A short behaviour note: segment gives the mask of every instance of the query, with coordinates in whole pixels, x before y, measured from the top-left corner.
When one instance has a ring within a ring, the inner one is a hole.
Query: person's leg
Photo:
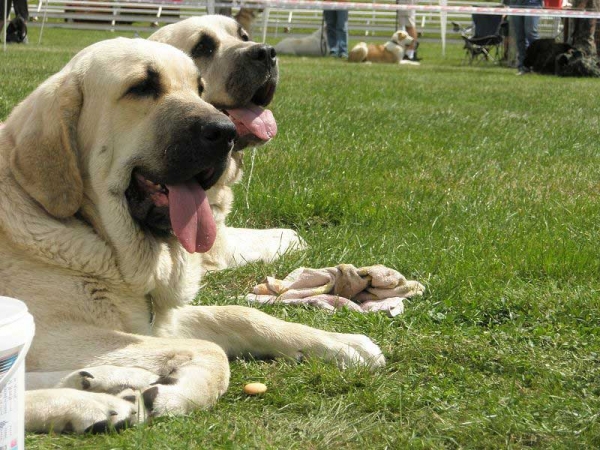
[[[406,48],[409,49],[415,49],[416,43],[417,43],[418,35],[416,28],[417,27],[407,26],[405,28],[408,35],[413,38],[413,42]]]
[[[0,0],[0,39],[1,42],[4,38],[4,26],[9,20],[11,10],[12,6],[12,0]],[[6,3],[6,17],[2,17],[4,11],[5,5],[5,1]]]
[[[329,55],[337,56],[338,52],[338,47],[336,27],[337,22],[336,11],[334,10],[324,10],[324,15],[326,26],[326,31],[327,39],[329,50]]]
[[[414,52],[416,51],[418,43],[417,44],[418,35],[416,27],[416,11],[412,10],[407,13],[406,20],[405,29],[408,35],[413,38],[413,42],[407,47],[407,54],[409,57],[409,59],[414,59]],[[414,5],[416,2],[416,0],[410,0],[408,4]]]
[[[590,19],[591,24],[590,25],[590,36],[589,34],[590,51],[589,49],[590,54],[589,56],[596,58],[598,55],[597,49],[595,41],[596,31],[596,27],[598,19],[594,18],[595,19]]]
[[[10,16],[10,14],[12,6],[12,0],[0,0],[0,33],[1,33],[5,23],[5,21],[7,22]],[[6,17],[1,17],[4,11],[5,5],[5,1],[6,3]]]
[[[595,37],[595,33],[596,19],[576,18],[578,19],[573,19],[573,30],[571,35],[572,45],[586,55],[596,57],[597,53],[594,37]],[[585,9],[589,11],[596,11],[600,10],[600,2],[597,0],[574,0],[572,5],[573,9]]]
[[[591,30],[595,31],[595,23],[596,19],[589,19],[579,18],[574,20],[575,25],[572,36],[572,45],[585,54],[589,56],[596,56],[596,48],[594,40],[594,35]]]
[[[415,51],[417,47],[418,43],[417,41],[418,37],[416,26],[416,14],[414,10],[412,11],[399,11],[397,15],[397,29],[404,28],[408,35],[413,38],[413,42],[406,48],[405,59],[413,60],[415,57]],[[412,0],[410,3],[411,4],[415,3]],[[402,4],[398,0],[397,3]]]
[[[29,21],[28,5],[27,0],[14,0],[14,5],[15,15],[18,16],[22,17],[25,21]]]
[[[227,17],[232,17],[232,9],[231,7],[223,6],[221,7],[215,7],[215,14],[229,16]]]
[[[344,58],[348,56],[348,50],[347,46],[348,38],[348,20],[349,14],[348,10],[338,10],[337,13],[336,33],[338,45],[338,52],[337,56]]]
[[[520,73],[525,71],[523,63],[524,63],[526,47],[525,26],[524,16],[511,16],[510,21],[510,26],[514,28],[516,44],[517,52],[517,67]]]
[[[525,45],[527,49],[531,43],[539,38],[538,28],[539,20],[539,16],[533,16],[531,17],[524,17],[524,23]]]
[[[413,38],[413,42],[406,48],[405,57],[410,60],[418,60],[416,52],[418,44],[418,39],[417,41],[418,36],[417,32],[416,27],[408,25],[405,29],[408,35]]]

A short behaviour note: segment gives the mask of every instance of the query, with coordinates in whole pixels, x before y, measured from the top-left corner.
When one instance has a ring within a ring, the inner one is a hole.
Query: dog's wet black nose
[[[274,47],[264,44],[260,44],[252,48],[250,57],[255,60],[264,62],[270,66],[275,66],[277,59],[276,61],[277,56]]]
[[[228,118],[225,117],[219,118],[203,124],[200,131],[202,139],[209,144],[214,145],[224,145],[229,149],[236,135],[236,127]]]

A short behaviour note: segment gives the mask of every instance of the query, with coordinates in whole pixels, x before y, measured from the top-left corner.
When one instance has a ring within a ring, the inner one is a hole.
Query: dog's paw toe
[[[106,366],[98,366],[72,372],[60,382],[59,387],[69,388],[93,392],[117,394],[127,389],[143,389],[158,379],[157,375],[143,369],[104,365]]]
[[[81,432],[102,433],[111,430],[120,430],[133,425],[144,419],[140,415],[136,404],[108,394],[95,394],[94,405],[90,404],[87,413],[79,416],[75,422],[78,426],[73,430],[76,432]]]
[[[381,367],[385,365],[385,358],[380,348],[367,336],[355,334],[350,334],[330,333],[327,339],[323,342],[324,346],[323,353],[324,358],[336,362],[339,367],[343,369],[350,367],[365,366],[372,368]]]

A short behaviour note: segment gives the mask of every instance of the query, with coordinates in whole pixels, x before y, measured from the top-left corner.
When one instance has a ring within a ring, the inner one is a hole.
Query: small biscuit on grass
[[[245,385],[243,389],[244,393],[248,395],[257,395],[265,393],[267,391],[267,387],[265,384],[256,382],[254,383],[250,383]]]

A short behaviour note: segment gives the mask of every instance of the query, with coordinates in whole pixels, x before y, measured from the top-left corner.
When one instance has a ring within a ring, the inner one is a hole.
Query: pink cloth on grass
[[[307,304],[332,311],[344,307],[363,313],[368,312],[383,311],[392,317],[402,313],[404,309],[403,299],[418,295],[422,295],[425,289],[418,281],[408,280],[396,270],[380,265],[357,268],[349,264],[341,264],[335,267],[316,269],[302,267],[295,270],[282,280],[268,276],[264,282],[254,287],[253,293],[246,296],[247,301],[265,304]]]

